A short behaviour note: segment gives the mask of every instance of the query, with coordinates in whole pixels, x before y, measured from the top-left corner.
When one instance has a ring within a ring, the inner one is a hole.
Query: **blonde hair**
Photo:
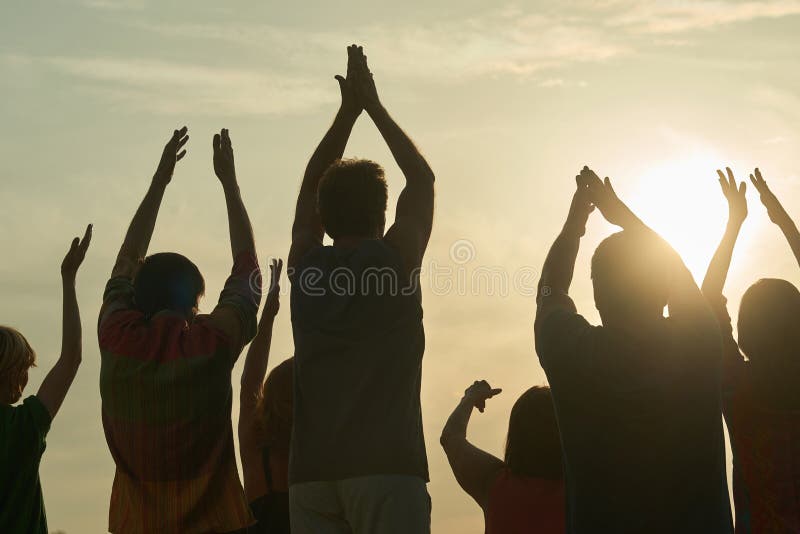
[[[26,339],[20,332],[13,328],[0,325],[0,402],[12,403],[17,401],[25,384],[24,377],[29,368],[35,366],[36,355]]]

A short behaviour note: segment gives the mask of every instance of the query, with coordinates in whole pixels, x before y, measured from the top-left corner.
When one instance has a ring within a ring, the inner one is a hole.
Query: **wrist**
[[[62,285],[66,288],[71,288],[75,286],[77,272],[61,272],[62,280]]]
[[[239,195],[240,191],[235,175],[231,178],[221,179],[223,190],[226,195]]]
[[[585,234],[586,221],[581,221],[575,220],[569,217],[562,227],[562,234],[579,239]]]

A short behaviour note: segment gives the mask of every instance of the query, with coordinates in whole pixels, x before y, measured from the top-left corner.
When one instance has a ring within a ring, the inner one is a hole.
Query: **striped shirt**
[[[253,520],[243,492],[236,465],[231,420],[231,371],[242,348],[255,334],[260,290],[253,282],[258,275],[257,258],[250,252],[238,255],[215,310],[210,314],[197,316],[189,323],[183,316],[170,311],[161,311],[149,319],[133,307],[132,271],[112,278],[106,286],[98,331],[101,354],[101,375],[102,417],[108,446],[116,464],[109,514],[109,530],[114,533],[212,533],[234,531],[252,524]]]

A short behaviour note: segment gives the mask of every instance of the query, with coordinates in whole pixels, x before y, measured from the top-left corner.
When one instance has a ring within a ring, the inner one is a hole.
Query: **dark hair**
[[[192,316],[196,311],[199,298],[203,296],[205,289],[204,279],[196,265],[184,256],[176,253],[158,253],[147,257],[138,272],[134,281],[134,297],[136,307],[148,318],[163,310],[172,310]]]
[[[741,300],[738,321],[739,346],[755,366],[778,373],[798,364],[800,348],[800,291],[790,282],[780,279],[761,279],[747,289]]]
[[[385,223],[385,213],[387,208],[388,190],[383,168],[373,161],[362,159],[343,159],[335,162],[326,170],[319,184],[317,195],[318,210],[325,230],[334,239],[344,236],[373,237],[382,230]]]
[[[288,451],[291,438],[293,414],[293,358],[288,358],[277,366],[269,373],[263,386],[257,409],[260,416],[256,421],[256,436],[262,447],[284,451]]]
[[[648,312],[663,309],[667,303],[670,291],[672,262],[667,245],[659,240],[646,235],[623,231],[612,235],[601,242],[595,251],[591,261],[591,275],[593,283],[596,306],[601,315],[637,314],[642,311]]]
[[[505,463],[514,474],[555,480],[563,478],[560,436],[550,388],[545,386],[534,386],[523,393],[513,406],[510,417],[505,453]]]

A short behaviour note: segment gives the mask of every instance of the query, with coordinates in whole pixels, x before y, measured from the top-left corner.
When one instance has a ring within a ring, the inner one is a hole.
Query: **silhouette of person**
[[[567,502],[567,531],[571,533],[596,532],[676,532],[721,533],[733,531],[726,479],[724,439],[720,405],[721,352],[719,331],[710,308],[680,257],[648,227],[617,197],[607,177],[603,182],[586,166],[577,178],[577,187],[565,225],[552,246],[543,267],[535,325],[536,349],[552,390],[564,453]],[[595,303],[603,326],[592,326],[578,312],[568,294],[580,241],[588,218],[595,206],[609,223],[624,229],[599,244],[590,263]],[[662,316],[665,305],[669,307],[669,318]]]
[[[522,394],[511,409],[504,461],[478,448],[467,440],[467,427],[474,407],[483,412],[487,400],[500,393],[501,389],[494,389],[485,381],[477,381],[466,390],[463,398],[447,420],[440,439],[458,484],[478,503],[484,514],[486,534],[526,534],[539,533],[556,534],[565,532],[564,487],[560,439],[550,389],[546,387],[532,387]]]
[[[308,163],[299,194],[288,262],[291,291],[291,311],[295,346],[293,435],[290,459],[290,511],[293,532],[423,533],[430,530],[430,502],[426,487],[428,475],[420,405],[421,365],[425,347],[418,270],[431,233],[435,177],[422,155],[381,104],[362,48],[350,46],[347,77],[337,76],[343,101],[334,121]],[[370,116],[386,142],[407,182],[398,199],[394,225],[384,234],[387,187],[382,167],[369,160],[340,160],[352,128],[362,109]],[[325,232],[333,239],[333,246],[322,246]]]
[[[279,310],[280,278],[283,265],[282,260],[273,260],[270,267],[271,279],[257,333],[248,350],[241,379],[240,408],[238,431],[245,494],[258,525],[250,531],[280,534],[290,532],[288,487],[288,464],[292,422],[293,359],[289,358],[274,368],[264,381],[268,365],[274,320]]]
[[[732,171],[728,167],[725,173],[718,171],[720,184],[729,206],[728,221],[724,235],[709,265],[702,290],[717,315],[723,338],[724,369],[723,390],[723,409],[733,450],[733,489],[737,533],[762,532],[800,532],[800,493],[796,490],[800,475],[800,361],[797,356],[800,349],[800,291],[788,281],[776,279],[761,279],[746,290],[740,305],[738,323],[739,344],[734,338],[723,291],[736,240],[747,215],[746,184],[737,185]],[[770,218],[782,231],[800,264],[800,232],[764,180],[758,168],[749,177],[757,190]],[[739,347],[749,359],[744,360]]]
[[[139,532],[177,533],[198,532],[233,532],[250,526],[254,521],[246,501],[236,465],[231,418],[232,400],[231,371],[244,345],[255,335],[257,311],[262,292],[258,286],[259,271],[251,225],[239,192],[229,134],[225,129],[213,139],[214,169],[223,189],[227,208],[233,268],[214,310],[208,316],[197,311],[205,286],[201,273],[189,259],[176,253],[157,253],[145,258],[162,199],[177,162],[186,154],[187,130],[184,126],[167,143],[150,187],[131,222],[105,290],[98,328],[101,362],[102,418],[108,445],[116,466],[109,511],[109,530],[114,533]]]
[[[0,325],[0,532],[47,534],[48,528],[42,489],[39,474],[40,463],[46,447],[46,436],[76,376],[82,357],[82,330],[75,285],[77,272],[84,259],[91,240],[93,226],[89,225],[82,239],[74,238],[61,266],[63,301],[62,324],[62,346],[60,356],[41,384],[37,393],[28,397],[19,405],[13,405],[19,401],[28,382],[29,369],[36,365],[36,354],[22,334],[13,328]]]

